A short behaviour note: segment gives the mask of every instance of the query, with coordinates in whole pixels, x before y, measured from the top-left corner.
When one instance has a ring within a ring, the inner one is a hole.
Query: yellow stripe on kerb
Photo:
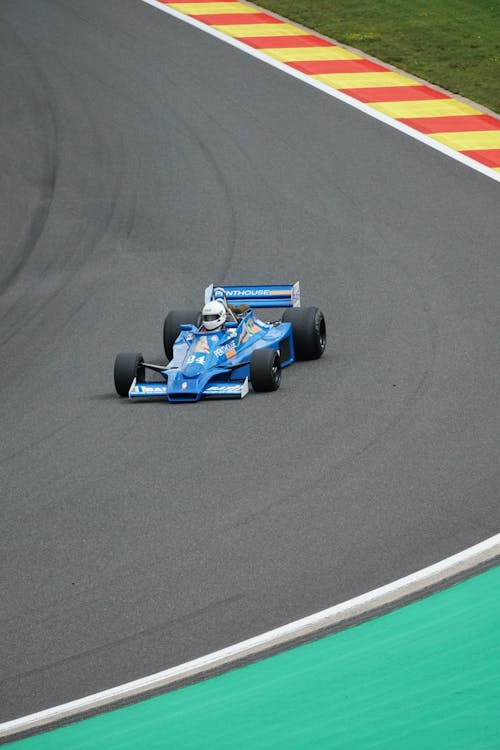
[[[277,60],[285,62],[304,61],[331,60],[339,60],[362,59],[360,56],[339,47],[312,47],[263,49],[262,52]]]
[[[415,85],[415,81],[399,74],[390,72],[383,73],[322,74],[311,76],[314,78],[336,89],[348,89],[361,88],[382,87]]]
[[[291,25],[283,23],[276,23],[272,24],[253,24],[231,25],[213,25],[214,28],[232,37],[242,38],[249,37],[293,36],[304,35],[308,35],[308,32]]]
[[[435,100],[408,101],[375,103],[370,106],[386,115],[396,118],[431,117],[476,114],[483,114],[480,111],[464,103],[451,99],[439,99]]]
[[[227,14],[225,13],[238,14],[254,14],[259,12],[256,8],[237,2],[204,2],[200,3],[179,3],[169,4],[169,7],[189,15]]]
[[[491,149],[500,149],[500,130],[491,130],[489,131],[458,132],[433,134],[429,136],[450,148],[460,151]]]

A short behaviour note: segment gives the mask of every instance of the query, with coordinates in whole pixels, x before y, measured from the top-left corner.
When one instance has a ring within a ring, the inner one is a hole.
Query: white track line
[[[89,696],[0,724],[0,738],[35,730],[110,705],[120,700],[143,697],[152,690],[164,689],[182,680],[199,678],[203,674],[218,668],[225,668],[245,658],[253,657],[262,652],[294,641],[301,637],[312,636],[317,632],[388,605],[393,604],[402,598],[413,595],[476,566],[486,563],[500,555],[500,533],[483,542],[410,575],[339,604],[278,628],[183,664]]]
[[[228,36],[214,28],[167,6],[155,0],[141,0],[144,2],[220,40],[280,70],[288,75],[292,76],[332,97],[336,98],[368,115],[413,138],[500,183],[500,173],[455,150],[448,147],[428,136],[406,125],[339,91],[332,88],[308,75],[294,69],[282,62],[274,59],[236,39]],[[402,72],[406,77],[413,78],[418,83],[425,83],[403,71]],[[262,8],[262,12],[270,12]],[[311,30],[312,35],[317,33]],[[453,94],[449,94],[453,99]]]

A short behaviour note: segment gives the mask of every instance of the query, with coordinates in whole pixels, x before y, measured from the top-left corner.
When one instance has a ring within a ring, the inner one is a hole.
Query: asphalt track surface
[[[499,532],[500,258],[500,188],[496,182],[247,55],[136,0],[3,0],[0,6],[0,198],[1,202],[0,337],[2,356],[1,504],[0,721],[13,718],[178,664],[324,608],[408,574]],[[149,359],[162,359],[161,323],[168,308],[198,306],[208,282],[291,282],[301,280],[304,303],[322,307],[329,325],[329,349],[322,360],[287,369],[278,393],[189,405],[131,404],[113,394],[112,369],[116,351],[139,350]]]

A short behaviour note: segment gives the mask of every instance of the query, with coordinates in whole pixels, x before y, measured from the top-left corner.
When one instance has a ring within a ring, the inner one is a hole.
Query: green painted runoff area
[[[376,619],[182,689],[14,743],[16,750],[112,750],[214,748],[218,750],[281,748],[383,749],[496,750],[500,749],[500,567],[495,567],[466,581]]]

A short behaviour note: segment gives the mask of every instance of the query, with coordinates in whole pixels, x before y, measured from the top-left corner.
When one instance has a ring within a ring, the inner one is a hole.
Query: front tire
[[[180,332],[180,326],[183,324],[188,324],[196,326],[198,328],[201,324],[202,315],[200,311],[194,310],[172,310],[167,315],[164,322],[163,331],[163,339],[165,355],[169,361],[173,358],[173,346]]]
[[[114,368],[114,380],[117,393],[122,397],[127,397],[134,378],[141,382],[145,380],[145,369],[143,365],[144,359],[142,353],[120,353],[116,356]]]
[[[252,353],[250,361],[250,379],[254,390],[258,392],[268,392],[277,390],[281,382],[281,362],[279,354],[275,349],[257,349]]]
[[[326,347],[326,325],[323,313],[317,307],[310,307],[306,308],[292,308],[285,311],[282,320],[284,322],[291,323],[294,347],[295,359],[300,360],[305,360],[316,359],[322,356]]]

